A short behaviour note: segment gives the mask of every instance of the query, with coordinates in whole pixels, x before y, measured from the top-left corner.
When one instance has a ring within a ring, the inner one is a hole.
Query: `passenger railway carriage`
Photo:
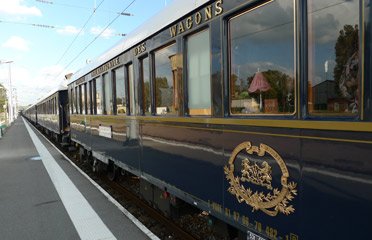
[[[69,136],[68,96],[67,89],[67,85],[61,84],[55,89],[49,92],[46,96],[41,98],[38,103],[31,106],[22,113],[27,118],[34,124],[40,127],[46,133],[52,137],[59,142],[61,142],[63,138],[68,138]]]
[[[207,212],[216,226],[222,223],[229,224],[231,238],[235,236],[251,239],[370,239],[370,221],[372,214],[372,151],[371,19],[371,0],[310,0],[306,1],[286,0],[261,1],[221,0],[211,1],[201,0],[189,1],[173,0],[165,10],[150,20],[88,66],[74,74],[68,86],[68,95],[70,110],[71,140],[79,146],[81,152],[95,158],[95,165],[105,163],[112,168],[118,167],[140,177],[142,196],[170,215],[181,200]],[[38,122],[43,114],[37,104]]]

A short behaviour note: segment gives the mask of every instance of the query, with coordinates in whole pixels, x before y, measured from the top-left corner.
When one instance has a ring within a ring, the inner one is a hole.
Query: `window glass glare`
[[[192,115],[211,115],[211,98],[210,75],[210,51],[209,34],[209,30],[206,30],[191,36],[187,40],[187,60],[188,92],[188,100],[189,114]]]
[[[72,115],[75,111],[74,96],[74,94],[73,89],[70,89],[70,112]]]
[[[135,115],[136,113],[135,93],[134,75],[133,68],[133,64],[131,64],[127,66],[128,79],[129,89],[129,95],[130,113],[131,115]]]
[[[294,89],[295,89],[294,70],[294,29],[293,0],[277,0],[263,5],[257,8],[239,15],[233,18],[229,21],[230,49],[230,108],[231,114],[289,114],[294,112],[295,108]]]
[[[99,77],[95,79],[96,81],[96,93],[95,91],[96,98],[95,96],[96,104],[96,114],[103,114],[103,94],[102,81],[101,77]]]
[[[90,81],[87,85],[87,112],[89,114],[93,114],[92,111],[91,106],[92,108],[92,81]]]
[[[147,56],[146,58],[142,59],[141,62],[142,75],[143,87],[143,109],[145,114],[150,114],[151,112],[151,104],[150,85],[150,81],[149,60]]]
[[[86,84],[82,84],[84,85],[81,85],[81,100],[82,110],[82,114],[86,114]]]
[[[121,114],[125,114],[126,112],[126,94],[124,76],[124,67],[120,67],[120,68],[114,70],[115,79],[116,85],[116,114],[120,115]]]
[[[160,115],[171,114],[176,114],[178,111],[178,89],[180,84],[179,82],[182,75],[182,56],[176,54],[176,48],[175,43],[169,46],[159,50],[155,52],[155,88],[156,114]]]
[[[358,115],[359,103],[359,92],[360,72],[359,63],[360,59],[359,42],[359,5],[360,1],[356,0],[345,1],[325,0],[308,1],[308,52],[309,56],[308,77],[308,110],[311,115],[338,116],[354,116]]]
[[[104,74],[103,76],[105,95],[105,102],[104,100],[105,106],[105,113],[108,115],[112,115],[113,111],[113,105],[112,88],[112,83],[111,79],[108,74]]]
[[[80,95],[80,86],[78,86],[75,88],[76,94],[76,113],[80,114],[81,113],[80,110],[80,100],[81,102]]]

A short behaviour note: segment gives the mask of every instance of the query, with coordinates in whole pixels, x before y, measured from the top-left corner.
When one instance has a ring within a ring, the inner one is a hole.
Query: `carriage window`
[[[154,55],[155,59],[155,91],[156,113],[157,115],[174,114],[178,113],[178,88],[180,84],[178,81],[182,75],[182,56],[176,54],[176,46],[177,45],[173,44],[169,46],[156,51]]]
[[[90,81],[88,84],[87,101],[87,113],[89,114],[93,114],[93,109],[92,111],[93,105],[92,93],[93,89],[93,81]]]
[[[95,79],[95,94],[96,112],[94,113],[99,114],[103,114],[103,92],[102,83],[102,79],[103,78],[99,77]]]
[[[361,1],[355,0],[345,1],[323,0],[308,1],[308,33],[309,39],[308,52],[309,56],[308,75],[308,111],[311,115],[326,116],[357,116],[359,108],[359,91],[360,73],[359,62],[361,56],[359,46],[359,4]]]
[[[147,115],[151,113],[151,104],[150,85],[150,80],[149,61],[148,57],[141,59],[141,74],[143,90],[142,95],[143,93],[143,113]]]
[[[74,95],[73,88],[71,88],[70,91],[70,112],[71,114],[75,113],[75,108]]]
[[[86,84],[82,84],[84,85],[81,85],[81,97],[82,101],[81,99],[82,114],[86,114]]]
[[[59,110],[58,106],[57,99],[55,96],[54,100],[54,104],[55,114],[59,114],[58,108]]]
[[[112,81],[108,74],[104,74],[103,77],[104,84],[104,88],[105,94],[104,93],[105,98],[105,102],[104,100],[105,106],[105,114],[110,115],[114,114],[113,113],[113,104],[112,87]]]
[[[120,115],[121,114],[125,114],[127,105],[126,104],[126,95],[124,75],[124,68],[122,67],[119,68],[114,70],[114,75],[116,90],[116,114]]]
[[[131,64],[127,66],[127,72],[129,88],[129,101],[130,113],[131,115],[135,115],[136,113],[135,93],[134,75],[133,68],[133,64]]]
[[[78,86],[75,88],[76,94],[76,113],[79,114],[81,113],[80,110],[81,109],[80,106],[81,103],[79,102],[81,101],[80,94],[80,86]]]
[[[190,115],[211,115],[211,98],[210,75],[210,51],[209,30],[204,30],[187,38],[187,65],[188,87],[188,106]]]
[[[295,90],[294,41],[294,9],[292,0],[279,0],[270,2],[236,16],[229,20],[230,74],[230,108],[231,114],[290,114],[295,111],[294,88]]]

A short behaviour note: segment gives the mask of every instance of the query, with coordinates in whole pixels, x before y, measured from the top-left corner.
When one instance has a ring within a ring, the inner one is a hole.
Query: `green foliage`
[[[168,82],[166,77],[158,77],[155,79],[155,83],[156,101],[156,107],[160,107],[162,104],[161,105],[162,96],[161,98],[161,93],[160,89],[163,88],[169,88]]]
[[[3,85],[1,83],[0,85],[0,112],[4,112],[4,106],[6,102],[6,91]]]
[[[149,109],[151,102],[150,86],[150,82],[145,82],[144,85],[144,108],[145,112],[149,111]]]
[[[334,70],[334,78],[336,82],[336,91],[339,92],[339,88],[338,88],[341,78],[341,76],[345,68],[345,65],[349,59],[353,56],[353,54],[358,52],[359,46],[359,32],[357,24],[354,27],[350,25],[345,25],[342,30],[340,30],[338,39],[335,45],[336,63]]]

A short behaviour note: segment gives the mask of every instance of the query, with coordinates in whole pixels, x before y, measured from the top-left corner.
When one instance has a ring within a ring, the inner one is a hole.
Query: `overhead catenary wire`
[[[72,4],[60,3],[54,1],[40,0],[36,0],[34,1],[38,2],[51,5],[58,5],[60,6],[78,9],[82,9],[90,11],[92,11],[92,8],[87,7],[83,6],[73,5]],[[133,16],[133,14],[125,12],[115,12],[108,10],[106,10],[102,9],[98,11],[101,12],[113,13],[124,16]],[[93,8],[93,11],[96,11],[98,7],[97,8]]]
[[[105,0],[102,0],[99,4],[94,10],[90,16],[89,16],[87,20],[84,24],[83,26],[75,37],[64,52],[60,58],[55,65],[58,65],[63,58],[71,47],[81,33],[85,28],[88,23],[94,15],[95,11],[100,7]]]
[[[4,20],[0,19],[0,23],[10,24],[19,25],[25,25],[33,27],[49,29],[53,29],[62,30],[64,29],[64,27],[51,25],[46,24],[34,23],[24,22],[14,21]],[[122,36],[120,37],[127,35],[123,33],[114,33],[111,35],[118,36]]]
[[[58,78],[64,71],[66,69],[77,59],[80,55],[81,54],[94,42],[103,34],[110,25],[118,19],[120,15],[118,15],[108,24],[107,25],[104,29],[102,29],[100,33],[90,42],[73,58],[62,71],[57,74],[55,79],[54,80]],[[132,2],[128,4],[128,6],[121,12],[124,12],[137,0],[132,0]]]

